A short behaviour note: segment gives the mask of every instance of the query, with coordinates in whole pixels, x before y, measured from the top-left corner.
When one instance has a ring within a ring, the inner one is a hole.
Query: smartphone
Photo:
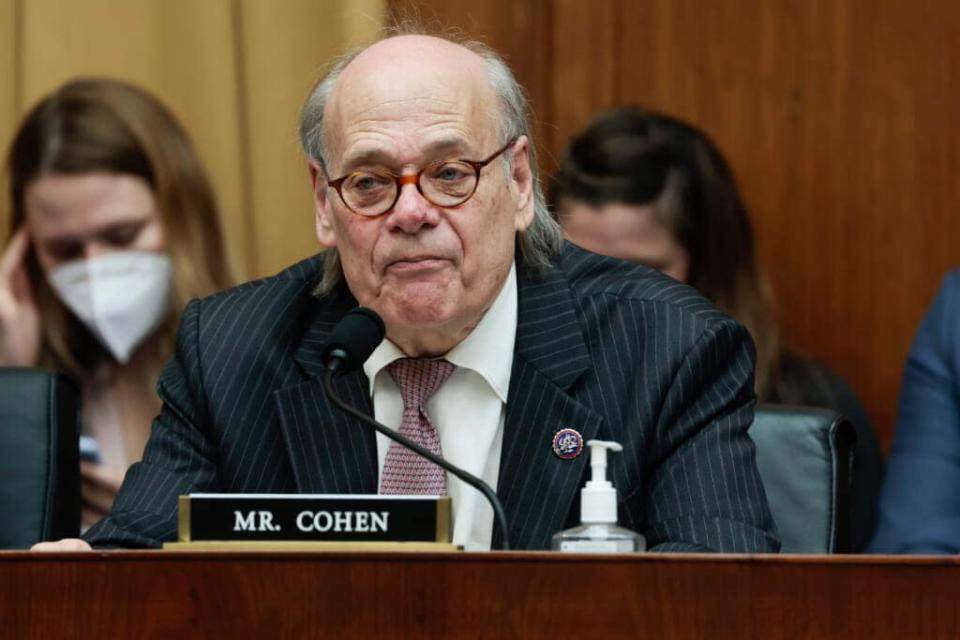
[[[87,436],[80,436],[79,443],[79,456],[81,461],[86,461],[95,464],[102,464],[102,457],[99,445],[94,438]]]

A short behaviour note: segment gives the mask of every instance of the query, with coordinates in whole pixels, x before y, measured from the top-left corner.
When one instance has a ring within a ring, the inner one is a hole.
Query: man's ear
[[[532,223],[535,215],[534,184],[534,178],[531,168],[529,150],[529,139],[525,136],[521,136],[508,151],[510,155],[511,181],[517,206],[515,224],[517,231],[523,231]]]
[[[308,165],[311,178],[315,211],[315,225],[317,237],[321,246],[328,248],[335,246],[336,239],[328,206],[326,175],[322,167],[315,161],[311,160]]]

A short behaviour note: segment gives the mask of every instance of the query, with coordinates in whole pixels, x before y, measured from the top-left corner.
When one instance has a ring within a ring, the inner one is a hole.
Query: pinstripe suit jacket
[[[579,521],[579,490],[589,472],[587,455],[563,461],[551,452],[552,435],[562,427],[575,427],[584,437],[616,440],[625,450],[612,458],[609,472],[620,493],[620,524],[645,533],[649,545],[659,550],[776,551],[779,545],[747,433],[753,415],[753,348],[747,333],[691,289],[652,270],[592,254],[568,245],[546,278],[532,279],[519,272],[517,336],[506,413],[498,493],[505,507],[514,548],[547,549],[552,534]],[[157,384],[164,404],[141,462],[131,468],[110,514],[84,537],[95,546],[150,547],[176,536],[176,496],[191,492],[251,492],[377,493],[378,477],[375,435],[328,403],[321,387],[321,349],[328,332],[355,302],[348,292],[319,300],[310,294],[319,278],[320,262],[315,256],[273,277],[193,302],[185,310],[175,353]],[[371,412],[368,378],[360,371],[338,378],[335,386],[349,404]]]

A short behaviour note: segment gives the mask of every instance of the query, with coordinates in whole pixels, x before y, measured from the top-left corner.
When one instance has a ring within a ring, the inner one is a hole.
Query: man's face
[[[404,184],[394,208],[379,217],[365,217],[350,211],[324,178],[334,179],[361,169],[385,170],[404,175],[414,174],[429,163],[454,159],[483,160],[502,146],[500,127],[496,125],[496,101],[486,81],[482,60],[464,49],[432,38],[400,37],[379,43],[354,60],[342,73],[326,110],[327,176],[317,169],[314,188],[317,206],[317,234],[322,245],[338,249],[348,286],[361,305],[374,309],[385,319],[387,335],[411,356],[436,355],[448,350],[468,334],[495,300],[514,260],[515,233],[527,227],[533,217],[532,190],[525,137],[504,152],[512,160],[509,177],[499,157],[482,170],[475,194],[463,204],[446,209],[432,204],[419,193],[415,184]]]

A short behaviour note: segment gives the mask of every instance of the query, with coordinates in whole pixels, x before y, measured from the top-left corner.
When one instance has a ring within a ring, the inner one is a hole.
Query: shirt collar
[[[518,308],[517,293],[516,268],[514,263],[496,299],[477,325],[464,339],[443,357],[458,367],[469,369],[480,375],[503,402],[507,400],[517,326],[517,312]],[[389,363],[406,356],[394,343],[385,338],[362,366],[370,382],[370,392],[372,396],[376,377]]]

